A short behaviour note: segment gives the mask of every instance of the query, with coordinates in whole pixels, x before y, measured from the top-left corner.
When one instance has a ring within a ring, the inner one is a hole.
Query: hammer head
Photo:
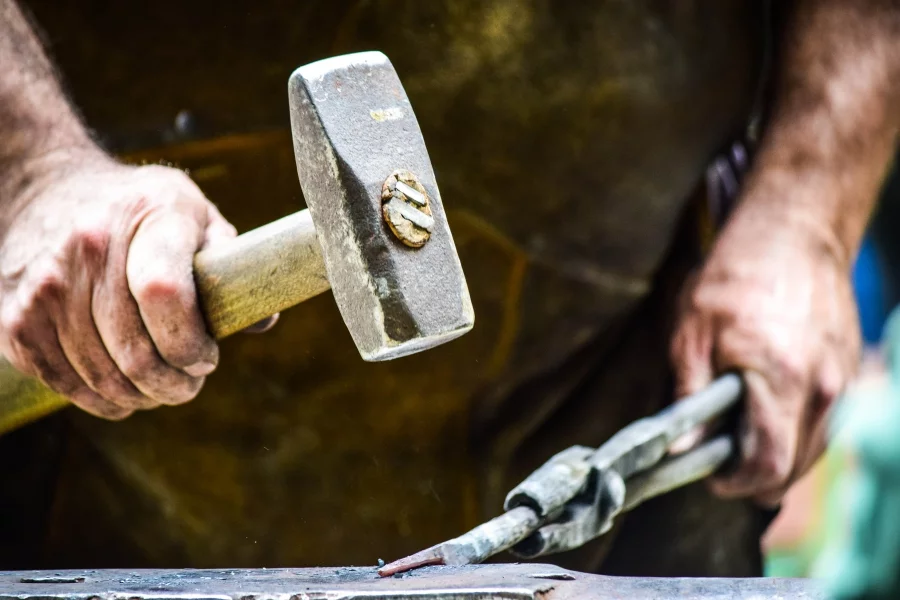
[[[289,79],[290,115],[299,180],[318,235],[330,285],[344,320],[364,360],[371,361],[386,360],[424,350],[456,338],[473,328],[474,314],[466,282],[445,215],[429,157],[417,121],[403,87],[390,61],[381,52],[366,52],[327,59],[298,68]],[[400,241],[404,232],[414,235],[415,239]],[[398,185],[397,171],[408,186]]]

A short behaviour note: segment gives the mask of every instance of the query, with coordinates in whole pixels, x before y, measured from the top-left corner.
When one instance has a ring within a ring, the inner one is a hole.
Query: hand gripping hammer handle
[[[199,252],[194,258],[194,272],[200,304],[211,332],[218,340],[330,289],[320,248],[309,210],[302,210],[239,236],[231,241]],[[0,435],[68,405],[68,400],[43,385],[40,381],[21,374],[0,356]]]

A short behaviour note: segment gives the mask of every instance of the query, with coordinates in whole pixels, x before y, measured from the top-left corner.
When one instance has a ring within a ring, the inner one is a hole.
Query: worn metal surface
[[[475,316],[463,272],[449,229],[430,159],[415,115],[398,76],[387,57],[378,51],[330,58],[300,68],[290,77],[289,86],[292,124],[298,172],[305,197],[316,224],[326,266],[337,304],[359,351],[366,360],[385,360],[423,350],[453,339],[472,329]],[[382,218],[382,194],[384,181],[399,168],[413,172],[427,192],[432,223],[429,244],[413,249],[394,238]]]
[[[479,563],[510,547],[519,557],[532,558],[575,549],[608,532],[617,516],[647,500],[710,475],[731,457],[734,447],[728,436],[718,437],[682,455],[666,459],[666,454],[672,442],[695,427],[720,416],[735,406],[742,395],[743,383],[737,374],[726,374],[706,388],[657,414],[640,420],[624,428],[597,450],[581,446],[570,447],[554,456],[508,494],[505,505],[506,513],[489,521],[458,537],[393,562],[378,570],[381,575],[386,576],[427,565],[459,565]]]
[[[377,576],[373,567],[240,570],[141,570],[25,572],[0,572],[0,600],[277,600],[348,599],[386,600],[391,599],[476,600],[561,600],[573,598],[584,600],[668,600],[816,600],[824,597],[815,581],[781,579],[629,578],[592,575],[539,564],[510,564],[460,567],[430,567],[405,576],[382,579]]]
[[[427,191],[415,175],[409,171],[401,169],[391,174],[384,183],[382,188],[383,214],[386,223],[397,238],[406,245],[415,248],[421,247],[430,237],[434,224]]]

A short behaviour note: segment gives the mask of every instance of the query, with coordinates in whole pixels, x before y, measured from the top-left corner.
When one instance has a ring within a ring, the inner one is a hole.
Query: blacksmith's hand
[[[680,320],[671,346],[679,397],[695,392],[709,384],[717,374],[731,369],[742,373],[746,383],[745,413],[740,433],[742,459],[736,471],[710,482],[714,492],[723,497],[751,497],[763,505],[777,505],[791,483],[804,474],[825,449],[828,411],[856,370],[860,349],[860,334],[847,259],[832,251],[827,230],[807,222],[799,212],[769,210],[771,202],[754,202],[753,194],[779,194],[779,190],[757,182],[747,190],[740,208],[715,245],[705,265],[683,294]],[[679,441],[675,450],[685,450],[697,441],[699,434]]]
[[[78,163],[55,167],[35,177],[3,214],[0,259],[0,350],[17,369],[36,377],[86,411],[108,419],[122,419],[136,410],[183,403],[194,398],[218,361],[218,346],[208,332],[198,304],[192,270],[192,257],[200,249],[235,236],[235,231],[184,172],[163,166],[128,167],[96,154]]]

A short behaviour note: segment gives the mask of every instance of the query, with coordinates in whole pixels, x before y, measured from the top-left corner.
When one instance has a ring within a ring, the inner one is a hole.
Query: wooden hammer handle
[[[246,328],[270,316],[330,289],[320,248],[309,211],[303,210],[241,235],[232,241],[197,253],[194,262],[194,270],[201,304],[211,331],[216,338],[220,339]]]
[[[309,211],[304,210],[241,235],[231,241],[198,253],[194,261],[194,270],[200,302],[211,332],[218,340],[329,289],[320,248]],[[26,376],[12,367],[4,358],[0,356],[0,434],[9,431],[69,405],[66,398],[50,390],[37,380]]]

